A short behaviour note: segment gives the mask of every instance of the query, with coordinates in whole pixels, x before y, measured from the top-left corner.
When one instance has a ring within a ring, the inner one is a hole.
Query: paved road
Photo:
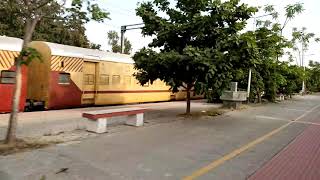
[[[158,180],[169,179],[238,180],[245,179],[261,167],[292,141],[310,125],[305,122],[314,122],[320,116],[320,96],[313,96],[297,97],[296,99],[277,104],[269,104],[265,106],[253,107],[245,110],[230,112],[218,117],[212,118],[192,119],[173,121],[168,120],[178,118],[174,116],[165,116],[169,123],[163,123],[143,128],[133,128],[125,132],[101,135],[84,141],[80,143],[67,146],[55,146],[40,150],[3,157],[0,157],[0,173],[10,175],[14,179],[24,179],[37,180],[43,175],[51,180],[74,180],[78,179],[103,180]],[[69,168],[65,173],[55,174],[62,168]],[[300,120],[296,122],[289,123],[293,120]]]

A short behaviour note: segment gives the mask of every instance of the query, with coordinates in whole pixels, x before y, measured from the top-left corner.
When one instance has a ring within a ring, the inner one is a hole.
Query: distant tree
[[[132,45],[130,41],[126,38],[124,40],[124,54],[130,54],[132,50]]]
[[[300,14],[304,11],[303,4],[304,3],[296,3],[294,4],[290,4],[285,7],[285,13],[284,22],[281,22],[279,18],[279,13],[275,10],[274,5],[266,5],[263,9],[265,13],[272,15],[273,19],[276,20],[276,23],[279,27],[279,32],[282,37],[283,33],[284,30],[287,26],[289,22],[293,20],[296,16]],[[274,23],[268,20],[266,21],[259,21],[256,23],[261,24],[261,22],[263,22],[265,27]]]
[[[112,52],[117,53],[121,52],[121,48],[119,44],[119,36],[117,32],[115,31],[109,31],[108,34],[108,43],[111,47]]]
[[[317,36],[313,33],[307,32],[307,30],[304,26],[303,28],[299,30],[298,28],[293,28],[292,33],[292,39],[291,41],[293,46],[293,50],[297,52],[298,52],[299,56],[300,64],[301,66],[305,66],[305,65],[303,61],[304,56],[307,51],[311,41],[319,42],[320,40],[320,39],[314,36]]]
[[[258,20],[256,26],[256,30],[251,34],[256,40],[255,47],[254,45],[255,50],[251,51],[254,57],[258,57],[256,60],[258,61],[257,65],[252,69],[252,84],[251,98],[257,97],[259,102],[261,102],[261,98],[263,91],[266,98],[271,101],[275,101],[277,91],[278,92],[283,91],[283,89],[287,84],[286,75],[291,76],[284,73],[283,69],[287,69],[291,70],[292,68],[284,65],[279,61],[279,57],[285,54],[285,48],[291,47],[291,45],[288,41],[283,35],[283,31],[287,26],[290,21],[299,14],[303,12],[303,4],[299,3],[287,5],[285,9],[285,14],[284,21],[282,22],[278,12],[276,12],[273,5],[268,5],[263,8],[263,10],[266,14],[266,17],[271,15],[273,20]],[[246,83],[248,77],[244,73],[242,81],[245,85]],[[286,92],[291,93],[289,90]]]
[[[320,90],[320,64],[319,62],[311,61],[309,62],[309,66],[306,70],[306,82],[308,90],[312,91],[313,92],[319,92]]]
[[[305,56],[305,52],[307,52],[309,45],[311,41],[319,42],[320,40],[319,38],[316,38],[314,33],[308,33],[306,28],[304,27],[300,30],[296,29],[298,28],[293,28],[292,37],[293,50],[297,52],[298,52],[299,56],[300,64],[304,69],[305,67],[304,61]],[[303,75],[302,91],[303,94],[305,90],[305,78],[306,80],[305,73]]]
[[[115,31],[113,30],[108,32],[108,44],[111,46],[112,52],[117,53],[121,53],[120,39],[118,33]],[[130,54],[132,49],[132,46],[130,41],[126,38],[124,40],[124,54]]]
[[[22,83],[21,78],[21,64],[27,64],[34,59],[40,58],[39,53],[34,49],[28,48],[28,44],[31,42],[34,31],[38,24],[40,20],[46,17],[61,11],[59,4],[64,3],[64,1],[60,2],[53,0],[2,0],[1,3],[1,9],[4,5],[8,5],[14,9],[15,15],[9,18],[14,19],[19,19],[23,25],[21,26],[17,26],[16,30],[23,32],[23,42],[22,49],[19,56],[15,58],[16,74],[16,81],[13,93],[12,108],[10,116],[8,129],[5,142],[8,144],[15,144],[16,140],[17,121],[17,117],[19,109],[19,104],[21,92],[21,87]],[[71,11],[79,12],[79,16],[85,17],[85,21],[92,19],[98,21],[103,21],[109,14],[100,9],[98,5],[94,1],[86,0],[72,0],[72,7],[76,7]],[[77,11],[82,9],[84,3],[87,7],[87,11]],[[76,15],[74,18],[78,18]]]
[[[91,43],[89,48],[91,49],[95,49],[100,50],[101,46],[100,44]]]
[[[288,64],[291,62],[282,62],[280,63],[279,64],[277,70],[282,75],[284,79],[284,83],[280,85],[279,90],[280,93],[287,95],[290,97],[295,93],[300,91],[303,79],[303,75],[304,73],[302,68],[296,65],[292,65]]]
[[[193,90],[199,93],[200,92],[210,88],[214,89],[219,87],[224,83],[228,76],[224,74],[218,74],[215,72],[227,72],[232,69],[233,61],[239,61],[240,59],[237,52],[231,50],[237,46],[239,32],[245,27],[245,22],[257,9],[244,4],[240,4],[240,0],[232,0],[224,2],[217,0],[178,0],[175,7],[170,6],[169,0],[154,0],[149,2],[140,3],[137,9],[137,15],[141,17],[145,25],[142,31],[143,36],[153,36],[153,41],[149,44],[149,49],[145,48],[136,53],[133,58],[135,62],[135,67],[138,71],[135,75],[142,85],[150,81],[151,83],[157,79],[163,80],[170,85],[173,92],[183,88],[187,93],[187,102],[186,113],[190,115],[190,91]],[[160,48],[160,52],[155,52],[151,48]],[[234,57],[235,53],[238,57]]]

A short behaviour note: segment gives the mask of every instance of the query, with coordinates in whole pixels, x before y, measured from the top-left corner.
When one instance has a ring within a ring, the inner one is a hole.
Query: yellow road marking
[[[257,139],[239,148],[224,156],[219,159],[214,161],[208,165],[194,172],[189,176],[183,178],[183,180],[193,180],[205,174],[219,166],[229,160],[233,158],[254,146],[264,141],[282,130],[287,127],[291,124],[301,119],[314,110],[319,107],[320,107],[320,105],[314,107],[300,116],[294,120],[276,129]]]
[[[297,121],[301,119],[308,114],[312,112],[319,107],[320,107],[320,105],[318,105],[316,106],[311,109],[307,111],[303,114],[294,120],[295,121]]]
[[[293,123],[307,124],[308,125],[313,125],[320,126],[320,124],[318,123],[309,122],[303,121],[297,121]]]
[[[288,126],[294,122],[290,122],[284,125],[257,139],[253,141],[248,144],[243,146],[238,149],[237,149],[221,158],[202,168],[196,171],[189,176],[188,176],[182,179],[184,180],[192,180],[203,175],[217,167],[227,161],[233,158],[252,147],[260,143],[273,135],[277,133]]]

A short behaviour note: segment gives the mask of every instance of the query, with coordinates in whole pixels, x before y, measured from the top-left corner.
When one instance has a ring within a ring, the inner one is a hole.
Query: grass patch
[[[24,152],[30,150],[38,149],[46,147],[50,145],[60,143],[58,142],[45,142],[29,141],[18,139],[16,143],[11,145],[5,144],[4,145],[4,141],[0,141],[0,156],[4,156],[17,153]]]

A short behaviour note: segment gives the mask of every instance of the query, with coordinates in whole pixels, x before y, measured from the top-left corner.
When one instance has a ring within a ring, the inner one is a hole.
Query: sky
[[[135,15],[135,10],[139,2],[142,2],[142,0],[100,0],[100,4],[102,8],[110,12],[110,16],[111,20],[107,20],[103,23],[89,22],[86,26],[87,30],[86,34],[91,42],[101,44],[103,50],[110,50],[110,47],[107,42],[107,32],[111,30],[115,30],[120,33],[120,27],[124,25],[140,23],[142,22],[141,18]],[[267,4],[271,4],[275,6],[276,10],[280,13],[280,16],[284,16],[284,9],[286,5],[295,3],[300,2],[304,4],[304,12],[291,21],[285,29],[284,34],[287,38],[291,37],[292,28],[295,27],[299,28],[306,27],[308,32],[313,32],[320,37],[320,9],[319,11],[320,4],[320,0],[250,0],[242,0],[243,3],[246,3],[252,6],[262,6]],[[140,30],[132,30],[126,32],[125,37],[131,41],[133,45],[133,52],[134,52],[146,46],[150,42],[152,38],[148,37],[143,37]],[[307,65],[308,60],[313,60],[320,61],[320,43],[311,42],[309,49],[305,57]],[[253,21],[252,19],[248,21],[247,29],[252,31],[253,27]],[[280,22],[285,20],[280,18]]]

